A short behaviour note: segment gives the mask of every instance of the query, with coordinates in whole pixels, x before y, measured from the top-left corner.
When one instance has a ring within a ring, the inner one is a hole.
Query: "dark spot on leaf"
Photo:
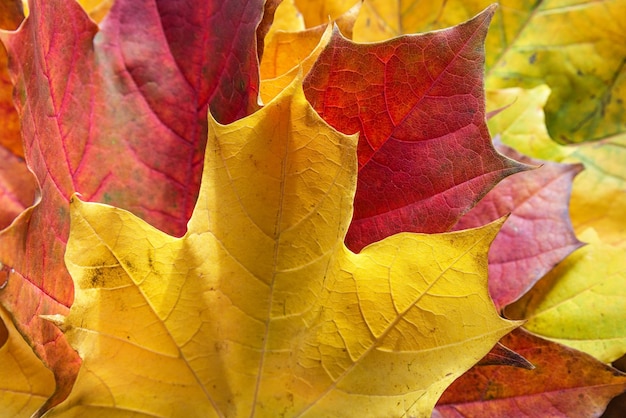
[[[536,62],[537,54],[536,52],[534,53],[529,57],[528,61],[530,64],[534,64]]]
[[[150,250],[148,253],[148,258],[147,256],[148,262],[149,270],[154,271],[154,267],[153,260],[152,252]]]
[[[91,286],[91,288],[100,288],[104,286],[105,280],[104,273],[102,269],[100,268],[95,268],[91,273],[91,277],[89,278],[89,282]]]
[[[122,260],[122,264],[125,266],[126,270],[130,273],[135,273],[137,270],[133,263],[129,260]]]

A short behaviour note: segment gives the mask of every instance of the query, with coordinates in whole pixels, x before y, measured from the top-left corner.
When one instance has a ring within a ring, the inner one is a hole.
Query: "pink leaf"
[[[573,178],[584,168],[581,164],[563,164],[540,161],[527,157],[504,145],[498,145],[498,149],[505,155],[529,165],[542,166],[534,170],[509,177],[501,182],[482,199],[473,209],[463,216],[453,230],[467,229],[484,225],[510,213],[509,217],[491,246],[489,254],[489,287],[491,295],[497,307],[501,308],[517,300],[554,266],[582,244],[575,236],[569,215],[568,208]]]

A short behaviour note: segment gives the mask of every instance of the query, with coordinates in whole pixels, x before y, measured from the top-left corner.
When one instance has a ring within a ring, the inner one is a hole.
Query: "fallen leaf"
[[[626,176],[624,172],[624,165],[626,161],[626,133],[613,137],[609,137],[598,142],[579,145],[566,161],[576,161],[584,164],[585,170],[574,184],[570,209],[573,224],[577,233],[581,234],[588,228],[593,228],[598,234],[604,243],[613,245],[622,249],[626,249],[626,215]],[[622,259],[622,263],[626,269],[626,263]]]
[[[368,0],[363,3],[363,7],[355,25],[355,40],[361,42],[376,42],[407,34],[425,32],[454,26],[471,18],[491,4],[499,3],[495,1],[455,0],[424,1],[420,0],[402,0],[393,2],[382,0]],[[494,18],[494,26],[502,13],[506,13],[507,9],[498,11]]]
[[[361,7],[362,1],[356,0],[323,0],[316,2],[286,0],[281,2],[277,10],[277,15],[276,23],[270,31],[270,34],[282,31],[289,32],[297,32],[304,31],[318,27],[325,27],[331,22],[337,25],[342,32],[346,37],[351,38],[354,25],[359,13]],[[305,26],[305,19],[310,24]],[[300,5],[304,10],[298,10]],[[315,25],[314,22],[320,22]]]
[[[352,39],[354,26],[362,5],[362,0],[356,2],[352,7],[342,14],[338,16],[334,19],[334,23],[339,29],[344,36],[349,39]]]
[[[516,87],[534,87],[540,84],[548,84],[552,92],[546,105],[547,125],[552,138],[562,143],[576,143],[596,140],[626,132],[626,123],[624,119],[626,95],[626,79],[624,75],[626,60],[626,27],[621,19],[615,17],[626,15],[626,3],[620,0],[586,1],[569,0],[561,2],[535,2],[518,8],[517,23],[509,26],[507,39],[509,43],[498,50],[493,49],[489,52],[497,57],[487,70],[486,83],[489,88]]]
[[[623,262],[626,258],[626,249],[618,248],[601,242],[595,232],[591,229],[580,235],[580,239],[589,244],[570,255],[566,260],[551,271],[517,302],[507,307],[505,311],[507,317],[527,320],[524,327],[537,335],[588,353],[600,360],[608,363],[626,354],[626,267]]]
[[[10,227],[0,233],[0,262],[11,269],[0,299],[4,307],[10,311],[16,326],[56,375],[57,391],[39,413],[67,396],[81,361],[59,330],[39,315],[65,314],[73,299],[73,284],[62,262],[69,230],[69,197],[77,190],[86,199],[111,203],[130,209],[156,226],[174,234],[183,235],[198,192],[206,133],[207,107],[216,108],[215,116],[226,123],[256,108],[258,87],[256,32],[263,10],[262,0],[249,0],[247,7],[230,2],[225,6],[220,2],[117,1],[98,29],[76,2],[62,0],[35,0],[30,3],[30,15],[16,33],[0,32],[11,58],[18,110],[21,118],[27,164],[35,174],[41,187],[41,202],[21,215]]]
[[[436,235],[399,234],[372,245],[357,255],[347,250],[343,243],[351,216],[357,166],[355,136],[345,136],[331,129],[310,107],[297,81],[257,113],[227,126],[211,122],[201,192],[186,235],[182,239],[169,236],[122,209],[72,200],[72,228],[65,260],[76,284],[76,299],[68,317],[59,323],[84,360],[72,395],[49,416],[111,416],[114,412],[166,416],[311,416],[315,417],[429,415],[443,388],[488,352],[500,337],[518,325],[498,317],[486,288],[486,253],[500,223],[469,231]]]
[[[580,234],[589,228],[595,229],[603,242],[626,249],[626,240],[623,233],[626,229],[626,219],[623,215],[626,208],[626,179],[623,173],[623,165],[626,160],[626,135],[609,136],[596,142],[565,146],[560,145],[551,140],[542,126],[542,105],[549,92],[548,87],[541,86],[532,90],[510,89],[487,92],[487,97],[492,108],[497,108],[511,102],[511,107],[500,113],[489,121],[489,126],[492,133],[502,133],[501,137],[503,142],[527,154],[538,158],[573,164],[583,164],[586,169],[575,178],[570,203],[570,213],[575,232]]]
[[[539,1],[501,0],[489,34],[486,40],[486,86],[492,89],[510,87],[532,88],[545,83],[553,90],[546,106],[548,128],[553,138],[564,143],[591,141],[625,132],[626,79],[623,75],[626,68],[626,44],[624,36],[626,29],[622,20],[616,17],[626,15],[626,3],[620,0],[585,1],[569,0],[555,2]],[[460,23],[492,4],[492,0],[444,0],[429,2],[418,0],[391,2],[384,0],[367,0],[354,28],[354,39],[360,41],[377,41],[404,34],[421,32],[444,28]]]
[[[280,31],[272,33],[270,37],[266,38],[265,51],[260,67],[260,71],[261,79],[272,79],[280,76],[288,72],[302,63],[307,59],[320,42],[321,37],[327,29],[329,25],[324,25],[305,30],[293,32]],[[310,68],[309,64],[309,68],[303,69],[303,73],[307,73]]]
[[[504,109],[488,120],[488,126],[492,135],[499,135],[503,143],[530,157],[548,161],[561,162],[576,149],[572,147],[560,145],[553,141],[550,137],[545,124],[545,117],[544,108],[550,94],[550,88],[544,84],[531,89],[513,88],[490,90],[486,90],[486,97],[487,109]]]
[[[546,135],[539,134],[538,126],[528,115],[539,116],[541,104],[534,93],[543,90],[546,96],[549,91],[546,87],[539,87],[531,91],[516,89],[502,90],[493,94],[499,104],[516,96],[511,108],[525,102],[531,103],[524,112],[519,112],[522,108],[518,107],[517,112],[520,116],[510,124],[500,122],[511,112],[503,111],[492,121],[513,135],[507,135],[507,142],[536,156],[572,163],[583,163],[586,169],[577,176],[573,184],[570,211],[573,226],[579,236],[589,229],[590,245],[579,254],[574,254],[539,284],[527,298],[506,311],[517,316],[532,316],[538,308],[539,318],[528,325],[533,331],[543,336],[589,353],[604,361],[609,361],[624,352],[624,339],[626,333],[622,327],[610,325],[626,323],[626,311],[619,307],[620,290],[624,285],[624,276],[620,271],[626,271],[623,252],[626,242],[623,236],[626,220],[623,215],[626,204],[624,197],[626,189],[621,167],[626,159],[623,149],[626,144],[624,135],[609,137],[600,141],[572,146],[562,146],[555,143]],[[605,304],[597,293],[606,291],[619,300]],[[573,296],[583,282],[591,288],[579,295]],[[525,302],[532,305],[524,307]],[[540,294],[549,291],[547,295]]]
[[[30,417],[52,393],[55,386],[53,373],[45,367],[14,327],[8,314],[0,305],[0,365],[0,406],[3,417]],[[3,331],[6,338],[2,339]]]
[[[424,35],[408,35],[379,44],[356,44],[344,38],[335,30],[329,44],[318,59],[305,81],[305,92],[316,111],[333,127],[346,134],[359,133],[359,174],[354,216],[347,237],[348,246],[354,251],[392,234],[405,231],[430,233],[447,231],[497,182],[509,175],[524,170],[523,166],[498,154],[492,146],[485,121],[482,77],[484,61],[483,42],[494,8],[490,7],[475,18],[454,28]]]
[[[453,230],[474,228],[488,223],[510,214],[489,250],[489,290],[497,308],[501,309],[518,299],[524,294],[540,279],[557,264],[582,245],[575,236],[570,219],[568,208],[573,178],[584,168],[580,164],[576,165],[554,163],[529,158],[504,145],[500,145],[496,147],[503,155],[530,166],[538,166],[535,170],[513,175],[500,182],[473,208],[460,219]]]
[[[601,415],[611,398],[626,390],[626,375],[611,367],[604,364],[585,354],[539,338],[521,329],[517,329],[503,338],[505,344],[522,355],[534,364],[535,369],[531,370],[507,367],[483,367],[475,368],[458,379],[445,391],[436,408],[433,418],[490,417],[527,417],[532,418],[555,417],[569,418],[576,417],[597,417]]]
[[[321,25],[327,25],[329,21],[333,21],[335,20],[360,2],[360,0],[323,0],[313,2],[309,0],[293,0],[296,7],[301,14],[307,28],[309,28]]]
[[[524,22],[532,16],[529,9],[532,4],[526,1],[514,0],[495,1],[491,0],[436,0],[432,1],[416,0],[401,0],[393,2],[382,0],[366,0],[363,5],[361,12],[355,24],[354,33],[354,39],[360,42],[376,42],[407,34],[425,32],[447,28],[468,20],[481,11],[493,4],[498,5],[485,40],[486,56],[486,67],[490,69],[499,56],[515,38],[517,33],[523,29]]]
[[[261,81],[260,94],[262,100],[265,104],[275,97],[301,73],[305,74],[309,73],[314,63],[330,41],[332,33],[332,25],[326,24],[306,29],[302,28],[290,31],[284,30],[271,31],[265,39],[265,51],[260,66]],[[347,36],[352,33],[352,28],[356,14],[361,3],[357,3],[352,9],[340,16],[333,22],[343,34]],[[280,6],[290,3],[284,1]]]
[[[261,64],[261,80],[260,95],[263,102],[267,103],[275,97],[300,74],[307,74],[328,43],[332,34],[332,27],[328,25],[324,27],[317,27],[299,32],[278,32],[268,41],[265,54]]]

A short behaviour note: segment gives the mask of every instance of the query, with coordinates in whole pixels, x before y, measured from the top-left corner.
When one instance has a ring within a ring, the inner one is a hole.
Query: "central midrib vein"
[[[280,189],[278,207],[278,212],[275,223],[274,232],[274,240],[275,244],[273,258],[272,269],[272,276],[269,285],[269,298],[267,314],[267,319],[265,325],[265,332],[260,353],[260,359],[257,378],[255,386],[255,390],[252,402],[250,417],[254,417],[260,386],[262,380],[266,350],[268,342],[269,332],[273,302],[273,291],[277,270],[277,265],[279,254],[279,246],[281,230],[286,178],[287,159],[289,152],[290,144],[292,140],[292,136],[288,127],[286,127],[287,137],[284,148],[284,152],[282,158],[282,163],[280,179]]]

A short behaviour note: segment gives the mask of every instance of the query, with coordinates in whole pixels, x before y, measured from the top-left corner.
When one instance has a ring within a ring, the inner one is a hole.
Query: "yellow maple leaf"
[[[593,229],[589,229],[579,236],[589,245],[578,250],[556,267],[520,300],[507,308],[507,316],[529,320],[523,327],[546,338],[588,353],[606,363],[614,361],[626,353],[626,320],[625,316],[626,296],[626,249],[617,247],[601,242]]]
[[[368,247],[356,256],[342,244],[351,218],[356,179],[356,137],[335,132],[314,112],[305,98],[298,78],[273,101],[254,114],[229,125],[220,125],[209,118],[209,134],[201,192],[186,235],[179,239],[160,232],[124,210],[72,199],[72,226],[65,260],[76,286],[76,299],[67,318],[60,325],[84,361],[74,388],[67,401],[51,411],[51,416],[183,416],[187,417],[292,416],[332,417],[391,416],[428,416],[445,387],[486,354],[499,338],[520,324],[499,318],[487,290],[487,250],[501,224],[495,223],[479,229],[438,235],[398,234]]]
[[[4,417],[27,417],[34,413],[54,391],[55,384],[52,372],[46,368],[15,328],[9,315],[4,308],[0,306],[0,415]]]
[[[298,32],[276,32],[266,41],[264,53],[260,68],[261,81],[260,88],[260,96],[263,102],[268,102],[275,97],[301,73],[306,75],[330,40],[332,33],[332,25],[326,26],[320,26]]]
[[[351,8],[340,15],[332,14],[333,21],[330,25],[329,17],[323,24],[305,29],[302,13],[298,11],[293,0],[282,2],[277,8],[273,25],[264,40],[264,50],[260,65],[260,74],[261,78],[260,91],[261,100],[266,103],[278,95],[300,73],[307,74],[319,56],[330,41],[333,30],[333,24],[337,26],[344,36],[351,38],[353,28],[361,3],[357,3]],[[325,6],[321,2],[318,11],[313,2],[304,8],[314,14],[323,13],[327,6],[341,11],[346,4],[354,2],[347,2],[343,5],[339,3],[332,5],[331,1]]]
[[[359,7],[360,0],[318,0],[314,1],[306,0],[292,0],[298,10],[301,14],[307,28],[327,24],[329,20],[335,20],[355,6]]]

